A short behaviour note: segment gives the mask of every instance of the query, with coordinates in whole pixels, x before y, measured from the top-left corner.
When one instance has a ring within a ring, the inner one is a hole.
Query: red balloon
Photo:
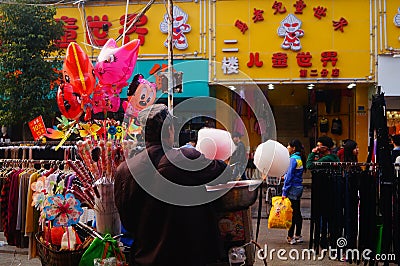
[[[58,89],[57,94],[57,102],[59,109],[64,116],[69,119],[78,120],[81,115],[83,111],[82,106],[81,99],[81,95],[73,89],[72,85],[68,83],[62,83]]]
[[[96,81],[93,66],[88,56],[78,44],[72,41],[68,46],[64,62],[63,69],[63,76],[64,82],[72,85],[73,89],[81,95],[84,99],[88,99],[88,97],[93,91]]]

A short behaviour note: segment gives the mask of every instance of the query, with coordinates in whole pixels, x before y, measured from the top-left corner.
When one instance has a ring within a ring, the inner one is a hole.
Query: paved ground
[[[258,242],[263,248],[267,247],[268,258],[267,259],[268,265],[276,266],[285,265],[345,265],[345,262],[334,260],[329,260],[327,255],[323,260],[294,260],[289,258],[289,254],[292,254],[292,257],[299,253],[301,258],[302,250],[308,248],[309,239],[310,213],[310,190],[306,188],[301,203],[302,214],[304,218],[302,231],[305,242],[301,244],[289,245],[286,241],[287,230],[275,229],[267,229],[267,220],[264,203],[263,207],[260,231]],[[39,259],[28,260],[27,251],[26,249],[18,249],[14,247],[5,245],[7,246],[0,247],[0,266],[23,266],[28,265],[32,266],[41,265]],[[251,208],[254,237],[256,228],[258,203],[256,202]],[[284,249],[286,253],[281,255],[287,258],[287,260],[281,260],[279,259],[276,251],[280,249]],[[254,266],[264,266],[262,259],[256,257],[255,260]],[[0,241],[4,241],[4,236],[0,233]],[[272,255],[272,259],[268,256]],[[272,252],[272,249],[277,250]],[[291,250],[293,249],[298,251]]]

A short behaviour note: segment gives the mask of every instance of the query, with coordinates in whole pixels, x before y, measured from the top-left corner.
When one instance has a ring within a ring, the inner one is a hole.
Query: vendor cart
[[[253,265],[255,261],[255,247],[251,242],[253,239],[253,235],[252,220],[250,208],[255,202],[257,199],[258,189],[262,181],[260,180],[245,180],[241,181],[227,182],[229,183],[215,186],[207,186],[207,190],[211,193],[214,191],[218,191],[229,188],[229,191],[217,200],[218,214],[218,225],[221,242],[221,263],[215,265],[243,265],[243,260],[245,261],[245,265]],[[244,250],[244,254],[241,254],[240,250]]]

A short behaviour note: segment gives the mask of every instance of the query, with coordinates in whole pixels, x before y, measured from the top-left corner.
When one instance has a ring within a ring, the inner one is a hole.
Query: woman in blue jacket
[[[282,196],[283,200],[286,197],[290,199],[293,211],[292,224],[288,232],[287,242],[290,244],[300,243],[304,241],[301,235],[302,225],[302,217],[300,209],[300,199],[302,195],[303,191],[303,184],[302,186],[303,178],[303,173],[305,169],[306,157],[305,158],[304,148],[301,142],[296,139],[291,140],[287,146],[290,156],[290,164],[287,173],[285,174],[284,181]],[[297,233],[294,235],[295,228]]]

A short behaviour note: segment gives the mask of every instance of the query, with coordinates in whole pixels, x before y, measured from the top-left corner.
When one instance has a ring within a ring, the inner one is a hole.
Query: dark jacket
[[[393,149],[391,152],[391,157],[392,163],[395,163],[397,157],[400,156],[400,149]]]
[[[231,164],[238,163],[239,163],[240,167],[246,168],[245,167],[247,166],[247,162],[245,146],[242,141],[240,141],[236,144],[236,148],[231,157],[230,162]]]
[[[218,231],[216,213],[213,203],[209,203],[191,207],[178,206],[166,203],[150,195],[139,185],[137,180],[143,178],[151,181],[147,184],[159,185],[155,172],[157,167],[159,173],[168,180],[178,184],[189,186],[205,184],[212,180],[224,171],[226,164],[221,161],[207,159],[195,149],[182,148],[178,150],[174,149],[167,151],[168,158],[164,154],[160,144],[149,145],[146,150],[136,155],[119,166],[115,181],[115,200],[123,226],[131,233],[134,239],[131,254],[130,265],[183,265],[187,266],[196,265],[205,265],[210,262],[215,262],[219,256]],[[191,172],[179,168],[171,162],[178,163],[184,162],[186,158],[197,159],[196,163],[206,166],[202,170]],[[136,180],[131,174],[132,169]]]

